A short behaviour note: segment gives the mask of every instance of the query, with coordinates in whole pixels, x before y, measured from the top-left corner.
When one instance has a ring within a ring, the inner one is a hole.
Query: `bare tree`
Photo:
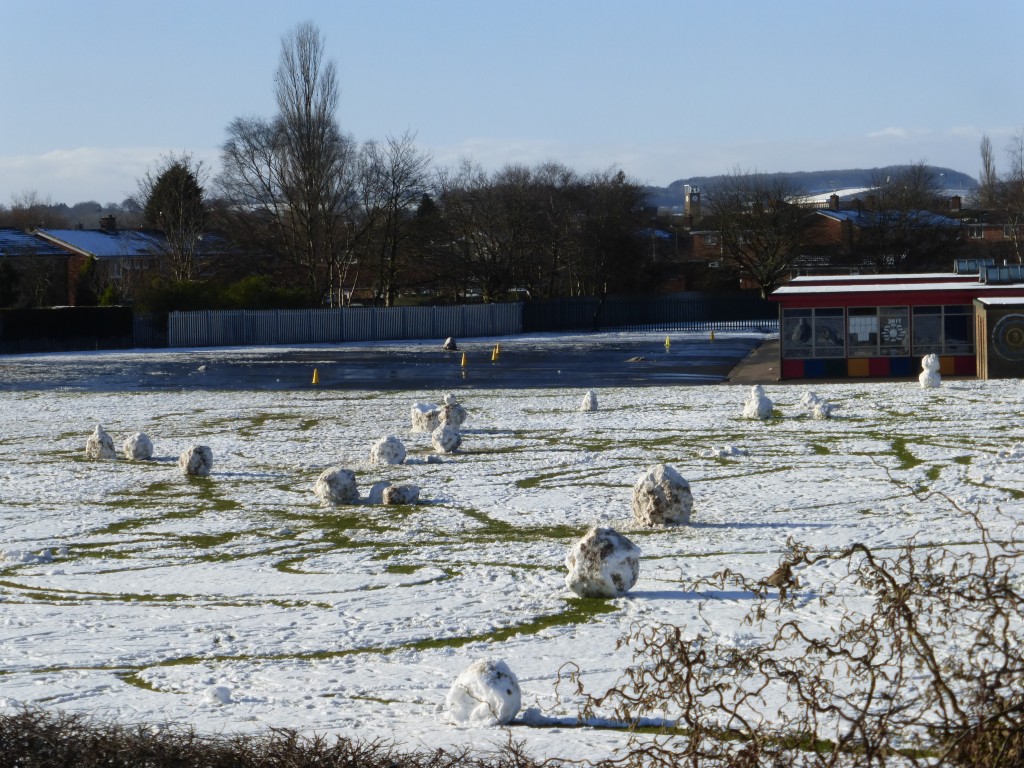
[[[993,150],[991,141],[987,135],[983,135],[980,144],[980,152],[982,164],[979,181],[979,201],[982,207],[987,208],[992,207],[995,201],[999,180],[995,164]]]
[[[879,273],[917,271],[939,268],[950,258],[959,237],[959,223],[933,211],[943,194],[941,182],[934,170],[922,160],[899,168],[878,170],[872,177],[872,199],[859,220],[860,234],[855,249],[860,258],[870,262]]]
[[[998,203],[1005,213],[1005,230],[1011,244],[1013,256],[1018,264],[1024,263],[1024,127],[1011,137],[1006,151],[1009,167],[1002,184],[999,185]]]
[[[386,306],[394,304],[399,285],[399,274],[408,253],[412,231],[411,222],[426,190],[431,157],[416,148],[413,134],[407,132],[399,137],[389,137],[382,143],[370,141],[364,145],[361,158],[359,180],[363,212],[368,228],[366,243],[373,251],[376,276],[376,298]]]
[[[759,286],[762,297],[766,297],[789,276],[804,244],[808,212],[804,206],[805,194],[784,175],[737,170],[726,176],[708,192],[706,199],[707,210],[705,218],[711,227],[718,230],[724,255],[738,267],[741,277],[752,281]]]
[[[320,299],[334,305],[340,302],[342,277],[348,255],[345,219],[354,204],[352,177],[354,162],[354,141],[340,130],[335,114],[339,99],[335,63],[324,60],[324,43],[317,27],[306,21],[284,36],[274,84],[278,113],[273,119],[237,118],[228,126],[228,138],[222,148],[223,171],[217,181],[237,221],[243,220],[252,245],[260,244],[272,257],[289,263],[302,272],[307,288]]]

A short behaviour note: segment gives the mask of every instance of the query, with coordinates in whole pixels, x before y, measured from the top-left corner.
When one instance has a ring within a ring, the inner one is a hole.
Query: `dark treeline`
[[[122,266],[114,276],[96,268],[77,296],[162,310],[238,306],[340,306],[353,303],[396,304],[623,293],[646,288],[653,278],[642,231],[649,218],[642,186],[615,169],[581,173],[553,161],[532,167],[514,164],[489,172],[467,159],[452,168],[439,168],[416,146],[414,133],[358,144],[337,122],[339,91],[334,63],[325,59],[321,32],[311,23],[303,23],[284,36],[274,86],[278,113],[270,117],[238,117],[228,124],[217,177],[188,153],[166,156],[138,182],[138,194],[116,208],[118,227],[140,227],[162,234],[162,243],[144,267],[127,276]],[[33,197],[0,210],[1,224],[20,228],[81,226],[83,216],[63,215]],[[84,211],[87,228],[104,209],[90,202]],[[33,303],[22,295],[19,305]]]

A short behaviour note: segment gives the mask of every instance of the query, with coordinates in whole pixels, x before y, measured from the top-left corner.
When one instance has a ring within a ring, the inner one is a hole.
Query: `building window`
[[[718,238],[717,234],[708,234],[704,236],[704,241],[705,245],[710,246],[716,246],[718,243]]]
[[[894,356],[906,356],[910,354],[909,307],[851,307],[848,312],[848,345],[850,357]]]
[[[966,226],[967,237],[971,239],[983,239],[984,235],[984,229],[982,225],[978,224],[972,224]]]
[[[912,348],[914,356],[927,354],[966,355],[974,355],[974,334],[973,309],[971,305],[951,305],[947,306],[919,306],[913,308],[913,331]]]
[[[826,358],[845,358],[844,331],[844,312],[842,308],[816,308],[812,309],[783,309],[782,332],[782,356],[787,359]]]

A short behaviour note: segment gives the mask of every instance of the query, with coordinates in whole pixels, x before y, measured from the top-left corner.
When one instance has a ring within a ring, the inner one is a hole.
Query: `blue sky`
[[[920,160],[977,175],[981,134],[990,135],[1000,167],[1010,138],[1024,127],[1024,4],[1016,0],[859,0],[853,3],[740,0],[372,0],[177,0],[173,2],[102,0],[0,0],[4,31],[0,65],[0,205],[30,191],[54,202],[119,202],[136,189],[136,179],[168,152],[190,152],[216,172],[226,126],[235,116],[273,115],[273,79],[283,34],[307,19],[319,26],[341,81],[340,125],[359,141],[415,132],[417,144],[444,167],[466,156],[491,169],[509,162],[530,164],[554,159],[582,171],[616,167],[642,182],[663,186],[677,179],[739,170],[787,171],[874,167]]]

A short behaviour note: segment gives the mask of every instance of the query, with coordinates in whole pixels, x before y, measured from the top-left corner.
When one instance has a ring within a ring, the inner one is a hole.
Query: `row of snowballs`
[[[179,455],[178,466],[184,474],[194,476],[208,476],[212,468],[213,459],[211,450],[208,446],[192,445]],[[117,457],[113,439],[103,428],[101,424],[97,424],[95,430],[86,440],[85,454],[87,458],[101,460],[113,459]],[[153,444],[151,438],[144,433],[138,432],[126,437],[122,444],[122,451],[125,458],[131,460],[150,460],[153,456]]]
[[[760,385],[754,385],[751,389],[748,399],[744,402],[743,417],[747,419],[764,420],[770,419],[774,412],[774,401],[766,395],[764,388]],[[839,406],[828,402],[812,391],[808,391],[801,397],[800,404],[805,407],[812,418],[819,420],[830,419]]]
[[[468,412],[457,400],[453,394],[446,394],[440,407],[431,403],[414,403],[411,408],[412,432],[430,432],[432,444],[436,453],[454,453],[462,444],[461,427],[468,417]],[[324,505],[347,505],[359,503],[360,495],[353,470],[342,467],[332,467],[321,473],[314,485],[314,492]],[[372,504],[403,505],[419,503],[420,488],[414,484],[394,485],[383,482],[372,486],[368,500]],[[407,452],[405,445],[395,435],[387,435],[371,445],[370,462],[377,465],[397,465],[406,462]],[[429,456],[426,461],[432,463],[438,462],[437,456]]]

